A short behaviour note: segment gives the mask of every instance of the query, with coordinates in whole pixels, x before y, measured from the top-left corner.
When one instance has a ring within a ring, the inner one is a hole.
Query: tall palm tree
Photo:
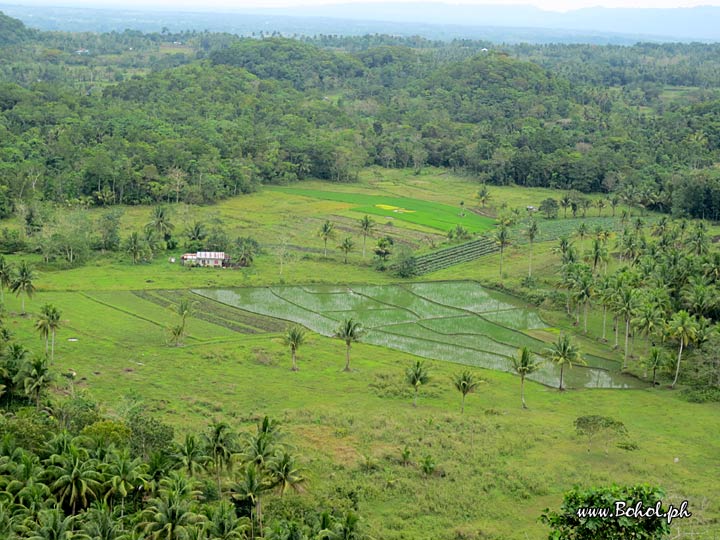
[[[52,306],[46,304],[42,309],[35,323],[35,328],[40,334],[45,344],[45,353],[47,356],[49,349],[49,345],[50,327],[49,320],[47,314],[48,308]]]
[[[289,487],[298,492],[305,481],[297,465],[295,457],[286,450],[282,450],[275,455],[268,463],[267,471],[271,478],[273,484],[279,488],[281,498]]]
[[[138,526],[144,533],[149,540],[187,540],[189,532],[195,525],[203,520],[202,516],[192,511],[189,500],[174,493],[166,493],[159,497],[150,500],[149,504],[142,514],[142,520]]]
[[[529,257],[528,276],[530,279],[532,276],[532,264],[534,247],[534,243],[539,231],[538,223],[534,218],[530,218],[527,228],[525,230],[525,235],[529,241],[530,247]]]
[[[284,337],[284,344],[290,348],[291,354],[292,364],[291,371],[298,371],[298,368],[296,360],[297,350],[304,344],[306,336],[305,330],[299,326],[293,326],[288,329]]]
[[[206,464],[209,458],[204,449],[201,443],[194,434],[186,434],[184,441],[181,443],[176,443],[173,454],[174,459],[181,465],[182,469],[192,478],[197,470]]]
[[[272,483],[254,463],[250,463],[245,466],[242,476],[231,486],[231,493],[233,498],[239,501],[248,501],[253,505],[254,509],[255,520],[258,525],[258,530],[262,532],[262,511],[261,496],[266,492],[272,488]],[[256,537],[253,529],[251,538]]]
[[[584,333],[587,334],[587,328],[588,310],[590,302],[595,295],[595,281],[593,276],[589,269],[583,265],[576,277],[573,284],[575,291],[574,298],[578,306],[582,305],[584,313]]]
[[[510,244],[510,235],[508,227],[502,222],[497,229],[495,233],[495,243],[499,246],[500,252],[500,263],[499,267],[500,273],[500,282],[502,285],[503,275],[503,257],[505,248]]]
[[[0,255],[0,302],[4,302],[4,290],[11,287],[12,285],[14,274],[14,267],[6,260],[4,256]]]
[[[23,295],[22,300],[22,315],[26,315],[25,308],[25,297],[30,298],[34,295],[35,289],[34,281],[37,277],[32,267],[25,261],[21,261],[13,278],[10,290],[18,296]]]
[[[318,236],[323,240],[324,244],[324,257],[327,257],[327,241],[335,237],[334,224],[327,219],[323,224],[318,232]]]
[[[470,371],[466,370],[454,376],[453,381],[454,387],[462,394],[461,407],[461,414],[464,414],[465,399],[468,394],[475,391],[480,382],[474,378],[473,374]]]
[[[136,230],[129,235],[125,241],[125,252],[130,255],[133,264],[137,264],[142,258],[146,252],[146,248],[144,240]]]
[[[667,359],[664,351],[657,347],[652,347],[644,364],[647,377],[647,371],[648,369],[652,370],[652,382],[653,388],[656,384],[656,378],[657,370],[665,365]]]
[[[523,409],[527,409],[524,394],[524,382],[526,377],[539,369],[540,363],[533,360],[532,354],[528,347],[523,347],[519,352],[518,356],[512,358],[513,368],[520,377],[521,381],[521,403]]]
[[[60,328],[61,324],[61,311],[54,306],[49,306],[46,315],[48,321],[48,325],[50,332],[51,340],[50,357],[52,363],[54,360],[54,356],[56,336],[56,331]]]
[[[359,340],[363,333],[362,325],[351,318],[349,318],[342,321],[335,333],[334,337],[338,338],[344,341],[346,345],[346,362],[344,370],[347,372],[351,371],[350,366],[350,352],[352,343],[359,341]]]
[[[107,479],[105,500],[107,501],[115,497],[119,497],[121,504],[121,512],[120,517],[121,523],[124,518],[125,504],[125,499],[143,485],[146,479],[145,470],[146,466],[140,458],[132,458],[127,450],[123,450],[114,455],[108,464],[106,470]]]
[[[417,407],[417,399],[420,387],[429,381],[429,373],[423,362],[419,360],[406,369],[406,382],[414,388],[414,395],[413,406]]]
[[[112,511],[106,503],[96,503],[85,513],[82,530],[87,536],[93,540],[118,540],[122,532],[121,524],[114,516]]]
[[[556,365],[560,367],[560,371],[559,390],[564,390],[563,385],[564,367],[570,368],[574,365],[582,363],[579,350],[568,335],[562,334],[555,343],[552,344],[550,348],[546,349],[548,359]]]
[[[568,208],[570,208],[572,203],[572,199],[569,195],[565,195],[560,199],[559,203],[562,208],[563,208],[564,212],[564,218],[567,218],[567,212]]]
[[[360,230],[362,234],[363,238],[363,244],[362,255],[365,259],[366,251],[366,240],[368,236],[371,236],[373,230],[376,224],[374,220],[370,216],[366,215],[359,221]]]
[[[602,215],[602,211],[606,206],[606,200],[602,198],[595,200],[595,206],[597,207],[598,211],[598,217]]]
[[[674,388],[678,380],[683,348],[691,344],[696,340],[698,333],[698,325],[697,320],[686,311],[682,310],[673,315],[667,326],[667,335],[679,343],[679,348],[674,379],[670,388]]]
[[[248,518],[238,518],[234,507],[230,501],[224,500],[206,510],[205,513],[206,521],[205,530],[212,540],[244,540],[247,538],[246,533],[250,526]]]
[[[348,260],[348,254],[354,249],[355,245],[353,241],[350,237],[346,237],[338,247],[344,254],[344,264],[347,264]]]
[[[630,323],[634,315],[637,308],[637,297],[634,288],[624,284],[617,292],[615,306],[615,312],[625,323],[625,331],[624,354],[623,369],[627,369],[627,365],[629,350],[629,345]]]
[[[477,192],[476,197],[481,204],[484,209],[491,199],[491,195],[488,188],[486,184],[483,184]]]
[[[170,238],[174,229],[174,224],[171,223],[170,218],[170,213],[167,207],[163,206],[157,206],[153,208],[150,222],[146,225],[146,229],[154,231],[167,242]]]
[[[91,501],[98,499],[102,486],[102,475],[99,471],[97,461],[88,458],[86,451],[72,446],[66,453],[54,456],[52,463],[48,470],[48,475],[53,479],[50,488],[59,502],[72,510],[72,515],[76,514],[79,505],[82,509],[87,508]]]
[[[223,469],[228,469],[232,462],[232,458],[236,451],[236,436],[231,430],[229,425],[223,422],[214,422],[210,425],[208,433],[204,434],[205,451],[210,457],[210,463],[212,464],[216,477],[218,492],[221,493],[221,473]]]
[[[27,362],[22,370],[19,374],[22,378],[24,390],[27,396],[35,401],[37,410],[40,410],[40,399],[43,392],[49,385],[52,382],[53,378],[48,366],[47,358],[38,356]]]

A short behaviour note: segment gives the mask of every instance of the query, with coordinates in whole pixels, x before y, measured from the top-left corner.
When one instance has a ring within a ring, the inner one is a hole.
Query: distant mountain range
[[[0,3],[0,10],[32,27],[48,30],[89,31],[121,31],[127,28],[146,31],[160,31],[164,26],[172,30],[205,30],[229,32],[242,35],[275,31],[285,34],[347,34],[384,33],[400,35],[419,35],[433,39],[471,38],[499,42],[556,42],[629,44],[640,41],[720,41],[720,7],[662,9],[588,8],[563,13],[547,11],[528,5],[455,5],[440,3],[352,3],[291,8],[240,10],[216,14],[208,8],[198,8],[197,12],[155,8],[150,0],[148,10],[128,9],[106,3],[101,9],[84,7],[37,7],[43,0],[38,0],[33,7]]]

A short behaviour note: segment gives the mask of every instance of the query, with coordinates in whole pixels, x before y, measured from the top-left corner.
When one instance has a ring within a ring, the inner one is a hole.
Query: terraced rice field
[[[411,353],[419,356],[504,371],[512,371],[512,358],[521,346],[528,346],[539,359],[549,344],[529,335],[532,330],[544,330],[555,333],[536,313],[513,298],[484,288],[475,282],[434,282],[397,285],[274,287],[226,289],[196,289],[191,292],[206,303],[202,312],[231,323],[237,310],[237,324],[253,327],[262,326],[257,321],[254,326],[246,318],[255,316],[271,322],[274,329],[281,325],[276,320],[300,324],[322,335],[332,336],[341,320],[351,317],[362,323],[366,331],[361,341]],[[585,356],[586,365],[565,370],[565,384],[570,387],[625,388],[643,387],[643,383],[619,372],[620,364],[612,359]],[[553,387],[558,384],[559,370],[545,361],[541,370],[530,377],[534,380]]]

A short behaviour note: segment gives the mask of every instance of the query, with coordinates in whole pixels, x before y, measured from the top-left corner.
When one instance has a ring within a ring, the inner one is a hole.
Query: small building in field
[[[229,257],[223,252],[199,252],[195,253],[187,253],[181,256],[182,265],[189,266],[214,267],[223,267],[229,265]]]

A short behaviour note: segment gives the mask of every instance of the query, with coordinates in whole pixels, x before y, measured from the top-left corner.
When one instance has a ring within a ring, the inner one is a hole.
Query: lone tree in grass
[[[571,368],[573,365],[582,363],[579,350],[568,335],[563,334],[558,339],[547,351],[548,359],[555,364],[560,367],[559,391],[564,390],[563,383],[563,376],[565,367]]]
[[[175,226],[170,221],[170,213],[167,207],[163,206],[155,206],[152,212],[150,221],[146,226],[146,231],[149,230],[153,231],[167,243],[171,237]]]
[[[481,381],[476,380],[470,371],[466,370],[456,375],[453,380],[454,387],[462,394],[461,409],[461,414],[464,414],[465,399],[468,394],[474,392]]]
[[[132,232],[126,239],[124,243],[124,248],[126,252],[131,258],[133,264],[136,264],[145,257],[147,250],[146,242],[138,232]]]
[[[528,277],[531,278],[532,276],[532,267],[533,253],[534,243],[539,231],[538,224],[536,220],[531,217],[525,230],[525,235],[529,242],[530,247],[529,256]]]
[[[486,184],[483,184],[477,192],[476,197],[481,204],[484,209],[491,199],[491,195],[488,188]]]
[[[521,402],[523,410],[527,408],[524,396],[524,382],[526,377],[539,369],[540,363],[533,360],[531,352],[528,347],[523,347],[519,352],[518,356],[512,358],[513,366],[516,373],[520,376],[521,382]]]
[[[172,343],[175,347],[182,345],[183,339],[187,332],[187,319],[192,315],[194,304],[191,300],[184,298],[179,301],[177,312],[180,317],[180,322],[169,329]]]
[[[306,335],[305,330],[301,327],[297,326],[293,326],[288,329],[284,337],[284,344],[290,348],[291,354],[292,364],[291,371],[299,371],[296,360],[297,350],[304,344]]]
[[[424,363],[425,362],[417,361],[406,369],[406,380],[408,384],[414,388],[414,393],[413,406],[417,407],[417,399],[420,386],[428,383],[429,379],[429,373]]]
[[[6,288],[9,289],[12,285],[14,274],[14,269],[12,265],[6,260],[4,256],[0,255],[0,302],[4,302],[4,292]]]
[[[25,261],[22,260],[13,279],[10,290],[18,296],[22,296],[22,309],[21,314],[25,316],[25,297],[31,298],[36,290],[33,282],[36,278],[36,275],[32,267]]]
[[[347,264],[348,260],[348,254],[354,249],[355,245],[353,241],[350,237],[346,237],[338,247],[344,254],[344,264]]]
[[[510,244],[510,235],[508,227],[502,222],[496,231],[495,236],[496,243],[499,247],[500,251],[500,282],[502,285],[503,277],[503,257],[505,248]]]
[[[690,316],[687,311],[681,310],[673,315],[672,319],[667,323],[667,333],[669,337],[679,343],[679,347],[674,378],[670,388],[674,388],[677,382],[679,375],[683,349],[687,346],[695,342],[698,336],[699,327],[697,321],[694,316]]]
[[[348,372],[351,371],[350,366],[350,352],[352,343],[359,341],[359,340],[363,333],[362,325],[351,318],[343,320],[333,336],[344,341],[346,345],[346,362],[344,371]]]
[[[375,221],[369,216],[365,215],[359,222],[361,233],[363,237],[363,242],[362,255],[365,259],[366,251],[366,241],[367,237],[371,235],[376,225]]]
[[[327,246],[328,240],[335,238],[335,233],[334,224],[327,219],[323,224],[318,232],[318,236],[323,240],[324,244],[324,257],[327,257]]]

